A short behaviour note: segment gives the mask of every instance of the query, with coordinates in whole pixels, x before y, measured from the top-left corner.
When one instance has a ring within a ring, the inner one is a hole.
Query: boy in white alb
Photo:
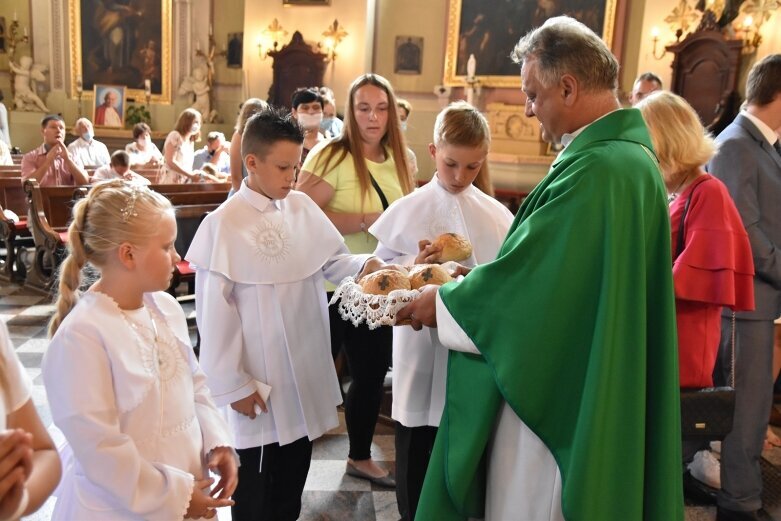
[[[201,362],[217,405],[226,406],[241,461],[239,485],[233,496],[232,516],[235,521],[296,520],[300,512],[302,494],[311,459],[312,441],[338,425],[336,407],[342,400],[330,352],[328,312],[323,288],[324,278],[337,282],[346,277],[378,269],[385,264],[370,255],[350,255],[340,234],[317,205],[307,195],[292,190],[302,153],[303,131],[291,117],[269,108],[248,119],[242,139],[242,154],[249,174],[237,193],[202,222],[186,257],[196,269],[196,310],[201,339]],[[266,386],[272,387],[267,397],[258,392]]]
[[[514,217],[503,205],[481,190],[492,191],[486,160],[490,142],[489,124],[478,110],[466,103],[457,101],[444,109],[436,118],[433,143],[428,146],[438,170],[429,183],[393,203],[368,230],[380,241],[374,253],[384,260],[404,265],[438,262],[439,251],[429,244],[442,233],[456,233],[467,238],[473,246],[473,255],[461,263],[469,267],[494,260]],[[398,326],[393,333],[393,395],[392,416],[396,421],[396,494],[401,520],[409,521],[414,519],[431,452],[444,407],[448,351],[439,341],[436,329],[425,328],[420,331]]]

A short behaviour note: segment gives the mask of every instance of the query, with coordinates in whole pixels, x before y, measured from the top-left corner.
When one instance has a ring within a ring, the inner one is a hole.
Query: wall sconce
[[[755,24],[752,15],[747,15],[740,26],[736,30],[736,36],[743,40],[743,54],[754,54],[761,43],[762,38],[759,25]]]
[[[337,56],[336,49],[340,43],[348,34],[340,24],[336,18],[331,26],[327,30],[322,33],[323,41],[318,43],[318,48],[325,48],[326,60],[328,62],[335,61]]]
[[[651,30],[652,39],[653,45],[652,52],[652,56],[657,60],[662,59],[666,53],[666,48],[663,47],[661,54],[657,55],[657,45],[659,41],[660,31],[658,27],[654,26]]]
[[[257,40],[258,51],[260,58],[265,60],[271,52],[275,52],[279,46],[279,41],[287,36],[288,32],[283,29],[276,18],[267,28],[263,30]]]

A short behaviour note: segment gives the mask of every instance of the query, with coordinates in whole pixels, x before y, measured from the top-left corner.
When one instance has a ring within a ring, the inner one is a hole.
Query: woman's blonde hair
[[[367,198],[371,184],[368,168],[361,144],[360,131],[355,115],[355,105],[354,98],[357,90],[366,85],[372,85],[381,89],[386,93],[388,100],[388,113],[386,133],[381,140],[381,147],[390,150],[390,154],[395,163],[398,180],[404,194],[408,194],[412,189],[407,160],[407,147],[400,126],[397,111],[397,101],[391,85],[384,77],[374,74],[366,74],[359,77],[352,83],[348,94],[344,119],[345,123],[342,134],[329,143],[318,157],[315,167],[319,170],[320,177],[324,177],[347,157],[347,153],[351,154],[360,187],[362,204]]]
[[[129,183],[119,178],[94,185],[86,197],[76,202],[73,209],[73,218],[68,230],[68,254],[60,267],[58,291],[55,313],[49,324],[49,337],[53,336],[64,319],[76,304],[80,295],[79,289],[82,283],[82,270],[88,262],[99,269],[122,243],[141,244],[156,233],[157,227],[163,213],[173,211],[170,201],[160,194],[142,185]]]
[[[681,97],[668,91],[656,91],[641,101],[634,107],[640,110],[648,128],[663,175],[668,182],[674,181],[682,175],[686,175],[705,164],[716,153],[716,144],[703,126],[698,116],[691,106]]]
[[[253,115],[266,109],[269,107],[268,103],[258,98],[249,98],[242,104],[235,126],[234,131],[238,133],[243,133],[244,128],[248,119]]]
[[[194,122],[201,119],[201,113],[192,108],[187,108],[180,113],[175,126],[175,130],[183,137],[190,131]],[[190,141],[196,142],[200,140],[200,131],[190,137]]]
[[[434,126],[433,141],[435,146],[450,145],[465,147],[483,147],[487,150],[490,146],[491,138],[489,126],[485,117],[473,106],[463,101],[458,101],[452,103],[437,115]],[[494,192],[490,176],[487,158],[483,163],[473,183],[479,189],[489,195],[493,196]]]

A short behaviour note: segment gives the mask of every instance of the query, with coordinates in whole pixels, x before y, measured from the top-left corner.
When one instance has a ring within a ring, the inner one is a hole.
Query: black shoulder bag
[[[383,209],[383,211],[387,209],[389,205],[388,201],[384,193],[380,187],[378,183],[371,173],[369,171],[369,176],[373,187],[377,193],[380,199]]]
[[[729,382],[729,386],[702,388],[681,388],[681,419],[682,437],[686,440],[698,440],[702,441],[721,440],[732,430],[735,404],[735,372],[735,314],[733,310],[731,322],[731,358]],[[676,253],[676,259],[684,249],[685,230],[685,220],[693,193],[697,186],[690,192],[684,207],[677,236]]]

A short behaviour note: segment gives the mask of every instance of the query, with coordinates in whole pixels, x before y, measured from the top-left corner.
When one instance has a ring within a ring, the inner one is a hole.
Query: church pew
[[[20,281],[26,277],[26,268],[19,255],[22,249],[33,245],[31,232],[27,227],[27,218],[28,206],[22,184],[21,177],[0,177],[0,238],[3,242],[6,251],[5,255],[0,261],[0,279]],[[19,217],[19,221],[15,222],[3,213],[6,209],[11,211]]]
[[[148,186],[159,193],[164,194],[183,192],[225,192],[227,199],[227,193],[231,187],[231,183],[198,183],[176,184],[154,184],[154,183]]]
[[[67,227],[70,220],[73,202],[87,195],[88,187],[64,186],[52,186],[42,187],[33,179],[27,179],[24,184],[24,190],[27,195],[28,208],[28,227],[32,233],[35,251],[31,270],[27,277],[25,285],[49,293],[55,281],[57,269],[66,254]]]
[[[168,292],[176,298],[176,290],[181,284],[186,282],[188,287],[186,295],[194,294],[194,287],[195,273],[184,259],[196,232],[204,217],[219,206],[222,202],[210,203],[192,203],[183,198],[181,204],[174,204],[178,231],[175,247],[177,252],[183,258],[176,264]],[[197,199],[197,194],[186,194],[196,196],[193,200]]]

